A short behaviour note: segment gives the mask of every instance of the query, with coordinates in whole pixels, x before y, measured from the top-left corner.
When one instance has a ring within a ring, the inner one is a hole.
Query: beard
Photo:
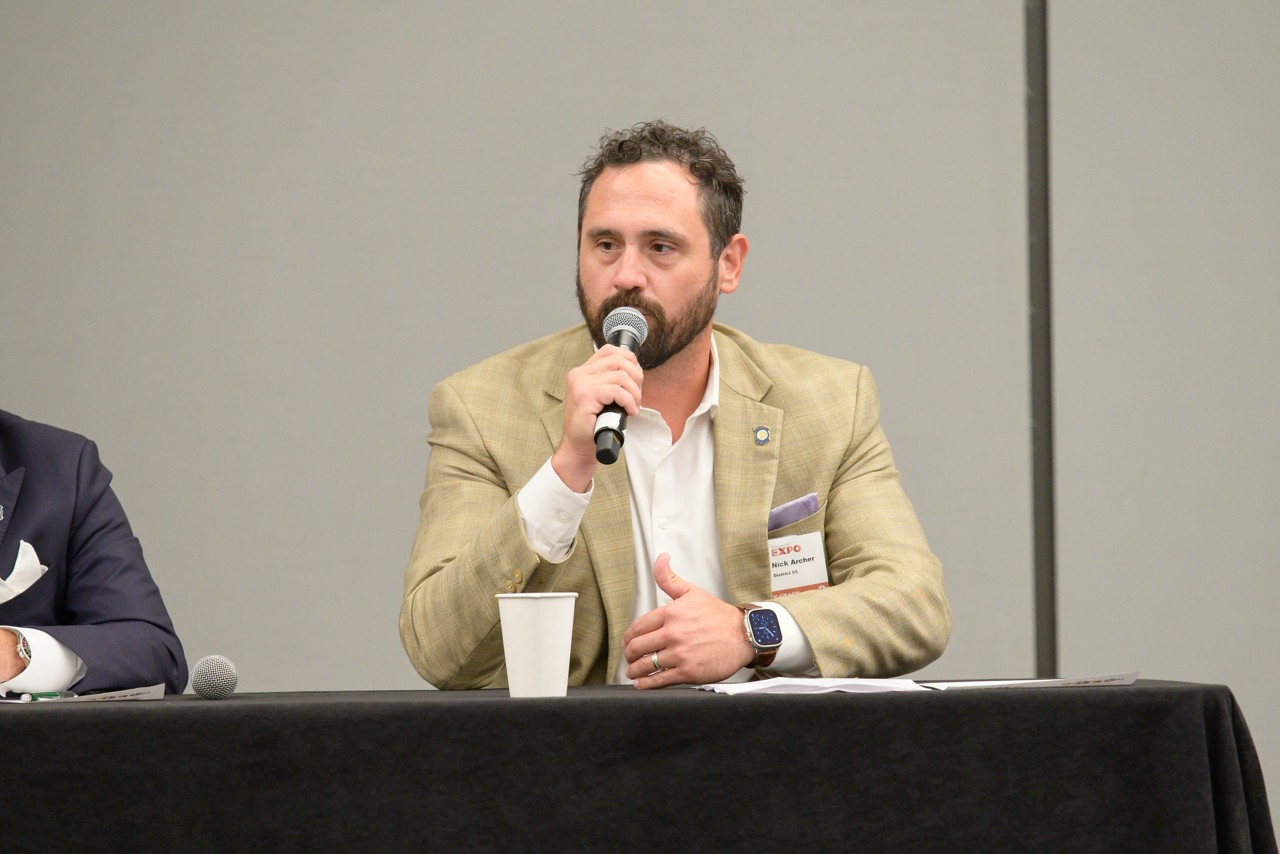
[[[718,270],[714,268],[705,286],[696,293],[692,302],[683,313],[670,318],[664,308],[656,302],[645,299],[638,290],[626,290],[616,293],[605,300],[592,312],[587,305],[580,275],[576,278],[576,290],[579,307],[596,347],[604,346],[603,323],[609,313],[618,307],[631,307],[644,313],[648,321],[648,334],[637,355],[640,367],[646,371],[659,367],[686,348],[712,321],[718,300]]]

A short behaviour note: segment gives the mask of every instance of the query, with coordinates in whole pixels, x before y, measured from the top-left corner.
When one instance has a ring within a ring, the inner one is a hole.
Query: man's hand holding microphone
[[[626,306],[612,310],[603,323],[605,342],[586,362],[567,374],[563,438],[552,458],[552,466],[566,486],[578,493],[586,492],[600,463],[611,464],[616,461],[624,439],[626,418],[639,412],[644,374],[635,355],[648,333],[647,321],[638,310]]]

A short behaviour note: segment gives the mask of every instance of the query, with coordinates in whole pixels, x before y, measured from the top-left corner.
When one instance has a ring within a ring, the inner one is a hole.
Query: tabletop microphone
[[[606,343],[625,349],[634,354],[638,352],[648,334],[648,325],[643,314],[634,308],[623,306],[610,311],[603,323],[603,335]],[[627,417],[625,410],[615,403],[609,403],[597,416],[594,435],[596,442],[596,458],[602,464],[611,465],[617,461],[623,444]]]
[[[232,696],[238,683],[238,675],[235,665],[227,658],[221,655],[207,655],[198,660],[192,669],[191,682],[194,692],[204,699],[220,700]]]

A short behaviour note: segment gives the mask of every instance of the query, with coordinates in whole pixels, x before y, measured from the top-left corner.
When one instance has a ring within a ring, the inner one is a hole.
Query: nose
[[[615,266],[612,284],[614,289],[619,291],[628,290],[641,290],[647,287],[647,278],[643,263],[642,251],[633,247],[628,247],[622,253]]]

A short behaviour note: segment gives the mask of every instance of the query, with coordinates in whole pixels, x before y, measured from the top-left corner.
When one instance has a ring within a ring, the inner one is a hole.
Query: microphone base
[[[596,435],[596,460],[602,464],[609,465],[615,464],[620,455],[623,442],[623,435],[611,429],[602,429]]]

